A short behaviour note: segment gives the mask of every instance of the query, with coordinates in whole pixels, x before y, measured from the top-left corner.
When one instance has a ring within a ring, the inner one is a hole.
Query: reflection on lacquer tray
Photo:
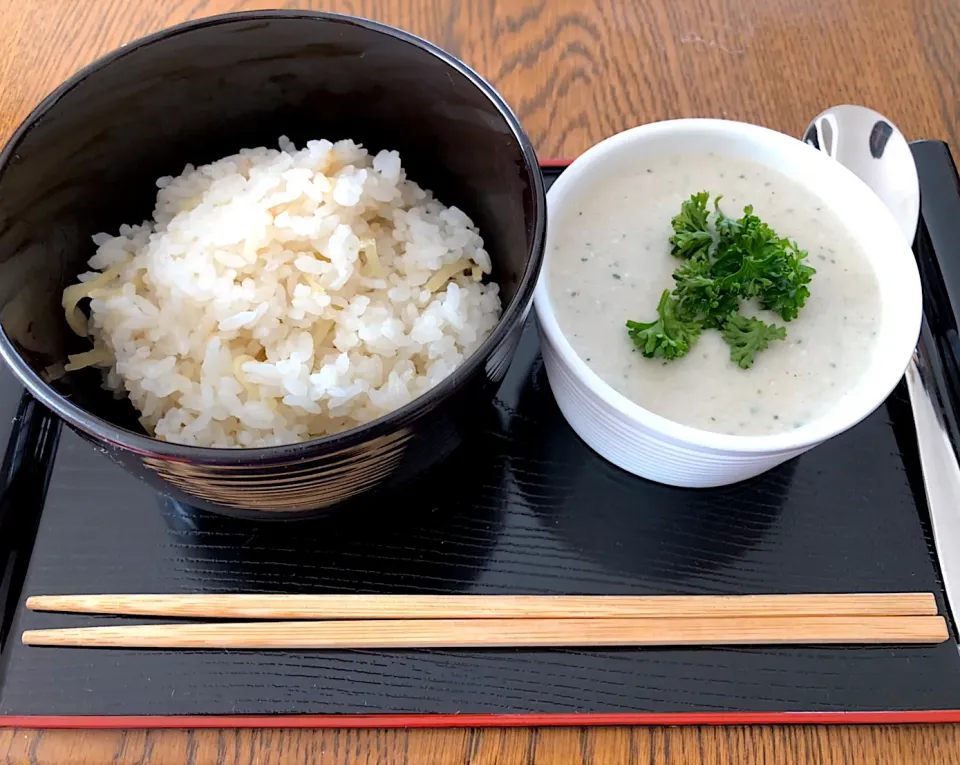
[[[777,521],[794,479],[795,459],[756,479],[728,487],[698,490],[670,487],[640,479],[605,461],[578,438],[563,418],[549,388],[544,371],[539,364],[531,371],[521,392],[521,416],[517,418],[518,438],[529,445],[523,459],[510,464],[520,493],[539,516],[542,522],[579,554],[620,575],[635,579],[639,586],[656,588],[693,581],[730,566],[760,542]]]
[[[171,541],[181,549],[177,563],[196,586],[206,591],[329,592],[458,592],[468,589],[482,570],[497,540],[501,524],[503,460],[494,446],[496,424],[492,416],[479,431],[437,470],[408,491],[337,508],[337,512],[311,519],[262,521],[226,517],[197,509],[162,495],[157,495]]]

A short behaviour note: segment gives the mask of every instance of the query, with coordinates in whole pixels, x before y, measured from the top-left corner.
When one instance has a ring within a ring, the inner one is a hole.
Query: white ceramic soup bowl
[[[564,417],[579,436],[604,458],[633,474],[662,483],[686,487],[706,487],[726,485],[758,475],[854,426],[882,404],[901,378],[917,343],[922,311],[921,285],[913,254],[891,213],[862,181],[838,163],[797,139],[759,126],[723,120],[691,119],[653,123],[628,130],[597,144],[573,162],[548,192],[548,226],[546,256],[535,294],[535,308],[541,330],[542,351],[549,382]],[[813,193],[838,215],[866,255],[878,279],[881,307],[875,350],[864,375],[837,403],[800,428],[778,434],[758,436],[726,435],[682,425],[646,410],[609,386],[578,356],[558,325],[550,297],[551,262],[560,221],[576,213],[577,203],[597,184],[614,177],[645,157],[689,150],[742,158],[772,168]]]

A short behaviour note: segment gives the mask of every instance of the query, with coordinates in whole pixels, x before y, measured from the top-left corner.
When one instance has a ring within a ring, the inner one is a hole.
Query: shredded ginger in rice
[[[92,365],[103,368],[105,387],[133,402],[147,431],[161,440],[210,447],[252,447],[285,444],[336,433],[380,417],[415,399],[450,374],[490,333],[501,315],[498,285],[482,279],[491,272],[491,260],[471,219],[456,207],[446,207],[406,177],[397,152],[383,151],[374,156],[352,141],[311,141],[300,151],[283,136],[277,150],[257,147],[200,167],[186,166],[181,176],[160,178],[153,222],[121,227],[119,235],[97,234],[90,269],[62,295],[67,322],[76,333],[93,340],[93,350],[70,357],[66,372]],[[89,297],[89,319],[77,306]]]

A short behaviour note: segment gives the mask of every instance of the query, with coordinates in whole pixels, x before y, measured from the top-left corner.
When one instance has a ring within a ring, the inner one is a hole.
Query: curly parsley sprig
[[[670,295],[670,290],[664,290],[657,309],[658,318],[654,321],[645,323],[631,321],[627,322],[628,333],[635,344],[645,356],[669,359],[679,358],[687,354],[690,348],[694,344],[702,329],[702,325],[698,321],[682,319],[678,311],[678,301]]]
[[[747,206],[739,219],[728,218],[719,207],[720,195],[714,199],[713,230],[709,227],[709,193],[705,191],[693,195],[682,204],[680,212],[672,220],[671,253],[684,261],[674,272],[675,289],[664,292],[657,309],[657,319],[651,322],[627,321],[628,334],[644,357],[671,360],[686,355],[704,329],[719,329],[730,348],[731,360],[743,369],[752,367],[757,353],[767,348],[771,341],[786,338],[785,328],[738,314],[742,299],[755,299],[766,310],[776,313],[786,322],[796,319],[810,294],[808,285],[815,270],[803,262],[808,254],[794,242],[780,237]]]

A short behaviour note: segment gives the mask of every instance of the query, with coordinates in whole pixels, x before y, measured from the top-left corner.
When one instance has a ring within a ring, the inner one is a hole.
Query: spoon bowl
[[[804,133],[803,140],[826,154],[846,167],[865,182],[894,215],[908,242],[912,243],[918,224],[920,204],[919,180],[914,159],[908,143],[902,133],[883,115],[866,107],[855,105],[839,105],[826,110],[815,117]]]

